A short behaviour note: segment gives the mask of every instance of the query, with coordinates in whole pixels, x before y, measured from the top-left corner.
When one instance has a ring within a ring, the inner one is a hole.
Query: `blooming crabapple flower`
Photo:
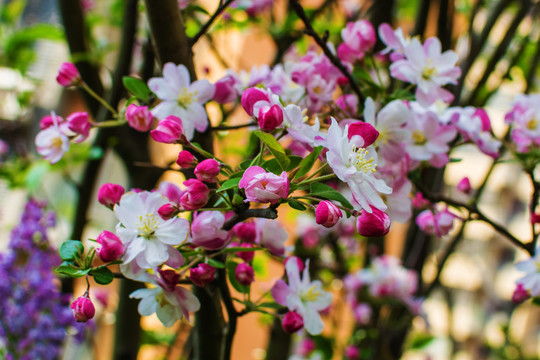
[[[471,193],[472,189],[470,182],[468,177],[464,177],[457,185],[457,189],[461,192],[468,195]]]
[[[190,83],[190,76],[187,68],[183,65],[176,65],[172,63],[166,63],[163,68],[163,78],[151,78],[148,83],[149,88],[163,101],[151,110],[152,114],[159,119],[164,119],[171,115],[181,118],[185,135],[188,141],[192,139],[195,131],[204,132],[207,128],[208,124],[208,120],[206,112],[202,104],[211,99],[214,93],[214,86],[206,80],[200,80]]]
[[[198,300],[192,293],[180,286],[169,286],[172,284],[163,284],[163,282],[153,281],[159,286],[152,288],[140,289],[130,294],[130,298],[142,299],[137,308],[139,313],[144,316],[148,316],[156,313],[158,318],[164,326],[168,327],[172,326],[175,322],[183,317],[189,318],[189,312],[194,312],[199,310],[200,304]]]
[[[151,137],[157,142],[169,144],[175,144],[173,143],[183,142],[185,138],[184,133],[183,122],[180,118],[171,115],[160,121],[155,129],[150,132]]]
[[[183,195],[183,191],[175,184],[167,181],[161,181],[157,190],[157,191],[169,200],[170,203],[175,207],[180,207],[180,202],[181,196]]]
[[[264,203],[269,202],[273,204],[277,203],[280,199],[286,199],[289,191],[289,180],[285,171],[282,172],[279,176],[269,172],[258,166],[250,166],[244,173],[239,183],[239,188],[244,189],[246,197],[245,202],[255,202]]]
[[[332,294],[323,290],[321,282],[317,280],[312,282],[309,275],[309,259],[305,267],[302,278],[296,261],[288,261],[286,265],[286,271],[289,284],[282,280],[278,280],[271,290],[272,297],[281,305],[288,307],[289,310],[297,312],[303,318],[305,330],[312,335],[317,335],[322,332],[324,325],[320,316],[319,312],[329,307],[332,300]]]
[[[273,255],[282,256],[285,254],[285,243],[289,236],[288,232],[282,226],[279,221],[259,218],[255,219],[256,229],[256,237],[255,242],[268,249]]]
[[[127,249],[123,259],[124,264],[135,260],[141,268],[151,268],[160,265],[168,260],[171,252],[177,251],[172,246],[180,245],[188,240],[189,234],[189,223],[186,219],[176,218],[165,220],[158,215],[158,209],[168,202],[159,192],[146,192],[134,193],[130,192],[123,195],[118,205],[114,207],[115,214],[120,222],[117,226],[116,232]]]
[[[206,159],[199,163],[195,168],[194,173],[199,181],[210,182],[217,182],[217,177],[219,174],[221,168],[219,162],[214,159]]]
[[[245,286],[249,286],[253,281],[254,283],[254,271],[252,267],[248,264],[244,262],[245,263],[241,263],[236,267],[235,272],[235,279],[241,284]]]
[[[94,317],[95,313],[95,308],[92,302],[87,294],[81,296],[74,301],[71,305],[71,309],[73,310],[73,314],[77,322],[86,322]]]
[[[270,132],[274,130],[278,127],[283,123],[283,111],[281,107],[277,105],[273,105],[269,107],[267,106],[262,107],[259,111],[258,116],[258,123],[260,127],[263,131]]]
[[[337,53],[339,58],[344,61],[352,63],[363,58],[365,53],[371,51],[376,41],[376,37],[375,30],[370,22],[366,20],[359,20],[359,21],[347,23],[346,27],[341,31],[341,35],[344,42],[338,46]]]
[[[373,208],[371,213],[365,212],[367,211],[362,211],[361,215],[357,218],[357,222],[356,226],[359,234],[366,237],[376,237],[383,236],[389,232],[391,223],[390,217],[384,212],[376,208]]]
[[[417,85],[416,96],[417,100],[425,104],[432,104],[435,100],[440,99],[446,102],[451,102],[453,98],[452,94],[441,87],[447,84],[456,84],[458,79],[461,74],[461,70],[456,64],[458,60],[458,56],[454,51],[450,50],[441,53],[441,44],[438,38],[432,37],[426,40],[423,45],[414,37],[409,44],[405,45],[404,50],[405,58],[395,61],[390,67],[391,75],[395,78]]]
[[[186,188],[182,195],[180,199],[180,204],[183,209],[188,210],[196,210],[201,208],[206,205],[209,199],[209,195],[210,191],[208,187],[204,183],[199,180],[195,179],[190,179],[183,182],[183,184]]]
[[[434,166],[441,167],[449,161],[447,154],[449,150],[448,144],[455,138],[457,132],[454,126],[450,125],[441,125],[435,112],[428,111],[423,113],[416,112],[410,117],[406,127],[411,133],[411,141],[406,146],[406,151],[412,160],[424,161],[428,161]]]
[[[214,84],[215,90],[213,96],[213,100],[214,100],[221,104],[230,103],[235,102],[239,96],[239,92],[237,88],[240,83],[240,79],[234,74],[230,73],[219,80]]]
[[[333,227],[339,220],[343,215],[341,210],[335,205],[331,201],[324,200],[319,203],[315,211],[316,220],[317,224],[319,224],[327,228]]]
[[[99,188],[98,193],[98,202],[107,207],[112,209],[120,200],[125,191],[125,190],[121,185],[110,183],[105,183]]]
[[[523,284],[519,283],[518,283],[513,293],[512,298],[512,302],[516,304],[522,303],[524,301],[530,297],[528,292],[524,289]]]
[[[536,297],[540,296],[540,245],[537,245],[535,251],[535,255],[526,260],[516,263],[515,265],[518,270],[526,274],[522,278],[518,279],[516,283],[522,285],[523,289],[530,293],[530,297]]]
[[[405,58],[404,51],[405,47],[410,43],[410,38],[404,38],[403,32],[401,28],[399,28],[394,31],[390,25],[386,23],[384,23],[379,26],[378,31],[380,37],[382,41],[387,47],[382,52],[382,54],[390,53],[390,57],[391,61],[396,61]]]
[[[149,130],[152,124],[154,118],[151,112],[149,111],[147,106],[139,106],[135,104],[131,104],[126,108],[125,115],[126,119],[130,127],[136,130],[141,132],[145,132]]]
[[[196,286],[203,287],[211,282],[214,278],[216,268],[204,263],[200,263],[195,267],[191,268],[189,278]]]
[[[377,155],[373,147],[362,148],[350,141],[348,135],[348,126],[342,131],[335,119],[332,118],[332,123],[330,127],[325,141],[325,145],[328,149],[326,156],[328,163],[338,178],[346,183],[349,187],[352,193],[353,199],[353,204],[356,210],[362,208],[368,212],[372,212],[372,206],[383,211],[387,209],[379,194],[390,194],[393,190],[386,185],[384,181],[375,177],[374,175],[377,165]]]
[[[76,67],[73,63],[65,62],[60,65],[56,79],[59,84],[66,87],[77,85],[81,82],[81,77]]]
[[[302,316],[296,312],[292,311],[288,311],[284,316],[281,324],[283,329],[286,333],[291,334],[296,332],[303,328],[304,324],[304,322]]]
[[[377,129],[379,133],[377,145],[379,150],[379,154],[385,159],[392,162],[397,162],[403,159],[403,148],[404,144],[410,141],[411,135],[410,130],[404,127],[410,114],[410,110],[404,102],[400,100],[395,100],[389,103],[376,114],[375,105],[372,99],[368,97],[365,102],[364,111],[364,117],[366,122],[372,125]]]
[[[528,152],[531,146],[540,146],[540,94],[532,94],[530,95],[518,95],[514,101],[512,110],[505,116],[505,121],[508,123],[512,123],[512,138],[517,146],[517,151],[523,153]]]
[[[182,150],[178,155],[176,162],[182,169],[189,169],[194,167],[198,162],[194,155],[188,151],[186,150]]]
[[[106,230],[99,234],[96,240],[101,246],[96,252],[101,260],[105,262],[111,262],[119,259],[124,253],[124,247],[120,239],[113,233]]]
[[[312,150],[316,145],[316,139],[324,135],[320,131],[320,124],[318,118],[315,119],[314,125],[310,126],[305,122],[309,119],[306,115],[307,109],[302,110],[300,107],[294,104],[288,104],[284,110],[284,120],[282,125],[287,130],[288,134],[296,141],[292,143],[298,142],[302,144],[310,150]]]
[[[270,89],[273,93],[278,95],[284,103],[299,103],[304,95],[305,93],[305,88],[294,82],[291,77],[291,73],[293,62],[287,60],[283,65],[279,64],[273,67],[267,79],[263,83],[266,88]]]
[[[72,131],[78,135],[74,142],[79,143],[83,141],[89,136],[89,132],[92,126],[89,120],[88,113],[84,112],[76,112],[67,117],[67,127]]]
[[[40,121],[40,129],[42,130],[46,129],[51,126],[52,126],[56,123],[61,124],[65,121],[61,116],[51,114],[46,116],[42,117]]]
[[[45,159],[49,160],[51,164],[57,163],[68,150],[70,145],[68,136],[60,128],[57,116],[53,112],[52,117],[54,123],[38,133],[35,139],[35,143],[37,148],[37,152]]]
[[[224,214],[218,211],[206,211],[194,214],[194,218],[191,225],[192,243],[197,246],[201,246],[206,249],[213,250],[223,247],[230,237],[228,231],[222,230],[223,225],[225,221],[225,218]]]

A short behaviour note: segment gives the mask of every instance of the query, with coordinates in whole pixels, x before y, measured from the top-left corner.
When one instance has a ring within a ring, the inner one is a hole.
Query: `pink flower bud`
[[[361,215],[357,219],[357,230],[360,235],[367,237],[377,237],[382,236],[388,233],[390,229],[391,221],[389,216],[384,212],[372,206],[372,214],[365,211],[362,211]]]
[[[228,75],[223,78],[217,81],[214,85],[214,92],[213,99],[221,104],[230,103],[236,101],[239,94],[238,90],[236,90],[235,85],[239,82],[233,75]]]
[[[265,106],[260,109],[258,116],[258,123],[260,127],[263,131],[270,132],[274,130],[283,123],[283,110],[277,105],[273,105],[271,106]]]
[[[215,273],[216,269],[209,265],[204,263],[200,263],[195,267],[190,269],[190,273],[189,277],[192,282],[199,287],[203,287],[211,282],[214,278]]]
[[[106,230],[99,234],[96,240],[101,246],[96,252],[101,260],[104,262],[111,262],[119,259],[124,253],[124,248],[123,244],[119,238],[113,233]]]
[[[90,299],[87,294],[79,297],[71,304],[71,308],[73,312],[74,317],[77,322],[86,322],[94,317],[95,313],[95,307]]]
[[[236,255],[246,262],[252,262],[255,254],[255,251],[240,251],[236,253]],[[239,247],[247,248],[251,248],[255,246],[251,243],[242,243],[244,244],[240,244]]]
[[[170,219],[174,217],[178,214],[178,209],[173,206],[173,205],[168,203],[163,205],[158,209],[158,213],[162,219],[166,220]]]
[[[353,141],[361,147],[365,148],[369,146],[375,142],[379,135],[379,133],[371,124],[364,122],[361,121],[350,124],[348,130],[348,138]],[[358,136],[363,140],[358,140],[354,137]]]
[[[431,235],[435,234],[435,217],[432,211],[430,210],[425,210],[418,214],[416,218],[416,223],[420,229],[424,232],[429,235]]]
[[[199,163],[195,168],[194,172],[197,178],[198,179],[205,182],[217,182],[217,177],[220,171],[220,166],[219,162],[214,159],[206,159]]]
[[[302,316],[296,312],[292,311],[288,311],[285,315],[282,321],[282,327],[285,332],[289,334],[295,333],[296,332],[303,328],[304,324]]]
[[[458,183],[457,188],[459,191],[464,193],[468,195],[471,193],[472,189],[470,182],[468,177],[465,177]]]
[[[287,263],[290,261],[296,261],[299,272],[301,272],[303,271],[305,266],[304,263],[299,257],[295,256],[290,256],[284,260],[284,267],[286,267]]]
[[[190,179],[183,182],[183,184],[187,187],[180,199],[180,203],[183,209],[188,210],[196,210],[204,206],[208,202],[210,190],[204,183],[199,180],[195,179]]]
[[[424,208],[430,205],[430,202],[426,199],[424,197],[422,194],[423,193],[418,192],[412,200],[412,204],[415,208],[419,209]]]
[[[180,275],[175,271],[171,269],[159,269],[158,271],[159,277],[157,281],[157,284],[161,287],[167,291],[171,292],[174,291],[177,285],[180,278]]]
[[[515,304],[519,304],[521,303],[530,297],[529,293],[527,291],[523,286],[521,283],[518,283],[514,292],[512,296],[512,300]]]
[[[346,94],[341,96],[336,100],[336,105],[344,112],[349,115],[353,115],[357,114],[358,110],[358,97],[355,95],[350,94]]]
[[[55,121],[51,115],[46,115],[48,116],[44,116],[40,121],[40,129],[44,130],[45,129],[49,128],[50,126],[54,125]],[[61,117],[56,115],[55,117],[58,124],[58,125],[64,122],[65,120]]]
[[[308,355],[316,349],[316,345],[314,341],[312,339],[308,338],[303,338],[305,339],[302,339],[297,349],[298,354],[304,357],[308,357]]]
[[[182,119],[172,115],[167,117],[163,120],[159,122],[158,126],[150,132],[151,137],[158,142],[170,144],[176,143],[184,141],[185,137],[183,133]]]
[[[353,345],[350,345],[346,347],[344,351],[344,355],[347,359],[348,360],[354,360],[359,359],[360,352],[358,348],[359,347],[357,347]]]
[[[244,189],[246,196],[245,202],[249,201],[263,203],[269,202],[273,204],[277,203],[280,198],[286,199],[289,191],[289,180],[285,171],[284,170],[280,176],[267,172],[262,168],[258,166],[251,166],[245,171],[239,184],[239,188]]]
[[[77,85],[81,82],[81,78],[79,73],[76,67],[73,63],[67,62],[63,62],[60,66],[56,80],[61,85],[65,87],[74,86],[72,85]]]
[[[319,224],[327,228],[333,227],[339,220],[343,216],[342,212],[336,205],[329,201],[325,200],[319,203],[315,211],[316,220],[317,224]]]
[[[145,132],[149,130],[152,124],[154,118],[147,106],[139,106],[134,104],[130,104],[127,108],[125,112],[125,116],[129,126],[136,130],[141,132]]]
[[[125,191],[121,185],[109,183],[106,183],[101,186],[98,192],[98,202],[105,206],[106,206],[112,209],[120,200]]]
[[[194,167],[198,162],[194,155],[188,151],[186,150],[182,150],[178,155],[176,162],[182,169],[189,169]]]
[[[235,279],[241,284],[245,286],[249,286],[254,280],[254,271],[252,267],[248,264],[246,263],[241,263],[236,267],[235,274]]]
[[[257,88],[253,87],[245,90],[242,95],[241,100],[241,104],[245,111],[251,116],[253,116],[253,108],[255,104],[259,101],[264,101],[268,102],[270,101],[269,97],[266,92]]]
[[[191,227],[192,238],[192,243],[197,246],[201,246],[206,249],[213,250],[221,248],[224,246],[230,237],[228,232],[222,229],[225,221],[225,217],[223,213],[215,211],[204,211],[206,212],[196,213],[195,212]]]
[[[446,209],[440,212],[435,215],[436,235],[438,236],[442,236],[446,235],[450,232],[453,227],[456,216],[450,212]]]
[[[255,222],[241,222],[243,223],[236,224],[233,229],[234,229],[235,233],[239,240],[246,242],[253,243],[255,240],[257,235],[256,232],[256,226]]]
[[[68,116],[67,120],[68,124],[68,128],[75,133],[81,135],[81,139],[79,142],[87,138],[92,125],[90,124],[88,113],[84,112],[76,112]]]
[[[532,215],[531,213],[531,222],[532,224],[536,224],[540,223],[540,214],[533,213]]]

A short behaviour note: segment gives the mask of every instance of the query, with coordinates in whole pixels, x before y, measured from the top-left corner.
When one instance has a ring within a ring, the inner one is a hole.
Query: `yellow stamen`
[[[366,158],[367,154],[367,150],[364,148],[357,148],[353,145],[351,154],[352,156],[351,163],[357,170],[366,174],[376,172],[376,165],[374,162],[374,158]]]
[[[321,294],[321,292],[317,290],[316,285],[313,285],[308,289],[300,294],[300,297],[302,301],[311,302],[313,302],[317,300],[317,299]]]
[[[153,214],[146,214],[143,216],[138,216],[138,224],[137,222],[138,227],[137,228],[139,235],[148,239],[152,238],[158,226],[158,220],[157,215]]]
[[[419,130],[415,130],[412,134],[412,138],[413,140],[416,145],[424,145],[427,141],[427,140],[423,133]]]

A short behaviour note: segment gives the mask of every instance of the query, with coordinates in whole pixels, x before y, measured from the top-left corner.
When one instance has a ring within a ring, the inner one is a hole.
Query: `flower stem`
[[[81,86],[86,92],[100,103],[116,117],[118,117],[118,112],[114,109],[100,96],[89,87],[86,83],[82,82]]]

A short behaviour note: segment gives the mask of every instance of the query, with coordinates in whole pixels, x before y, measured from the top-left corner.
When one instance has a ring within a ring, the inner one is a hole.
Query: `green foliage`
[[[95,281],[99,284],[102,285],[106,285],[112,282],[114,278],[112,271],[105,266],[100,266],[99,268],[93,269],[88,273],[93,276]]]
[[[250,286],[245,286],[241,284],[236,280],[235,275],[235,271],[238,265],[240,265],[236,262],[231,260],[228,260],[226,264],[227,273],[229,281],[235,290],[242,293],[249,293],[250,289]]]
[[[299,167],[300,167],[295,176],[295,179],[305,176],[310,171],[317,160],[323,148],[322,146],[318,146],[313,149],[313,151],[305,158],[303,158],[299,165]]]
[[[146,84],[146,83],[141,80],[140,79],[128,76],[122,77],[122,80],[124,85],[127,90],[140,100],[147,101],[150,94],[150,90]]]
[[[310,195],[320,197],[325,199],[334,200],[340,202],[345,208],[353,209],[352,204],[340,193],[336,190],[329,186],[325,184],[319,183],[312,183],[310,187]]]
[[[290,161],[281,145],[272,135],[259,131],[255,131],[254,133],[268,148],[279,164],[282,170],[286,171]]]
[[[67,261],[73,261],[79,259],[82,255],[84,251],[84,246],[81,241],[73,240],[68,240],[61,244],[59,251],[59,254],[62,260]]]

